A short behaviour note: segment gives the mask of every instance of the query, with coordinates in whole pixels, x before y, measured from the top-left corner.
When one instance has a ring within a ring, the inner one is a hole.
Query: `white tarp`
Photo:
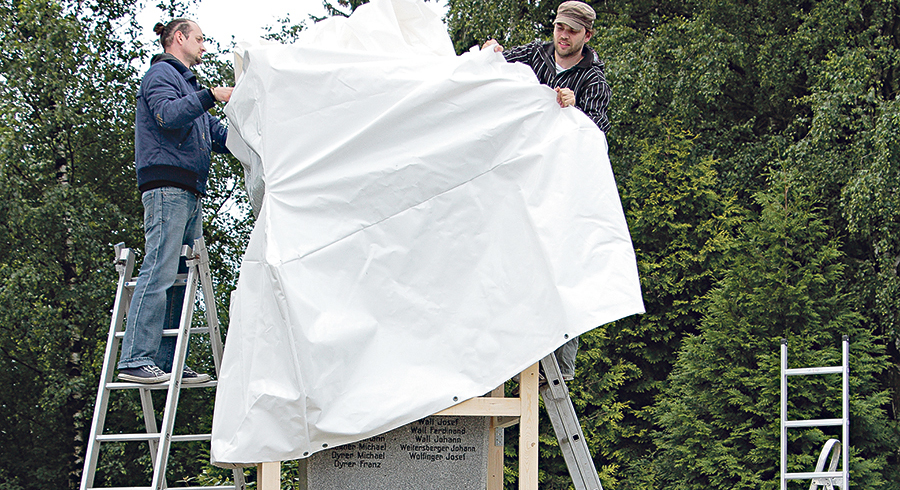
[[[350,19],[318,23],[297,44],[251,47],[243,53],[243,72],[226,110],[230,122],[229,147],[246,164],[260,213],[240,270],[217,393],[212,434],[212,460],[223,464],[289,460],[388,431],[493,389],[573,337],[608,322],[643,311],[634,254],[609,162],[605,135],[577,108],[559,109],[551,88],[539,85],[529,67],[505,63],[501,55],[488,50],[455,56],[440,18],[419,0],[377,0],[358,9]]]

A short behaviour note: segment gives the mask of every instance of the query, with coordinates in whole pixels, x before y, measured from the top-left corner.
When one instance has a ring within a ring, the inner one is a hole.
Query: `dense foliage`
[[[868,489],[900,490],[900,194],[900,4],[890,1],[741,2],[734,0],[622,1],[590,2],[599,14],[591,44],[601,54],[612,90],[610,153],[638,258],[647,313],[606,325],[583,336],[572,394],[606,490],[673,488],[689,489],[778,488],[779,340],[787,337],[793,366],[838,364],[842,334],[851,338],[852,485]],[[79,480],[113,293],[112,244],[120,241],[141,249],[141,210],[133,170],[133,106],[137,84],[154,46],[144,46],[132,20],[139,5],[134,0],[74,1],[0,0],[0,383],[0,490],[74,488]],[[554,2],[507,0],[449,0],[448,31],[460,53],[492,37],[509,47],[551,35]],[[219,157],[212,172],[205,230],[214,265],[223,320],[250,222],[237,161]],[[145,486],[148,456],[143,446],[113,445],[102,457],[97,482]],[[792,418],[835,417],[839,383],[827,377],[793,387]],[[172,456],[169,481],[197,478],[206,485],[229,475],[208,466],[206,448],[194,446]],[[565,489],[571,484],[548,423],[541,422],[541,489]],[[815,429],[791,431],[791,470],[810,470],[819,447],[833,432]],[[187,397],[183,419],[202,429],[210,424],[210,396]],[[121,399],[114,424],[139,427],[137,400]],[[201,69],[206,81],[230,80],[229,66],[211,59]],[[366,0],[326,2],[330,15],[347,15]],[[304,26],[295,24],[272,37],[290,40]],[[515,488],[515,461],[508,460],[507,488]],[[168,14],[185,12],[180,2],[167,2]]]
[[[0,382],[5,388],[0,398],[0,486],[3,490],[78,488],[117,276],[113,264],[113,244],[123,242],[139,251],[143,248],[142,214],[133,165],[134,100],[142,66],[157,47],[142,45],[133,18],[138,2],[127,0],[95,2],[52,2],[25,0],[0,0],[0,279]],[[204,227],[223,304],[218,311],[227,311],[228,291],[233,288],[237,263],[247,235],[246,212],[231,212],[225,208],[242,206],[240,165],[235,159],[217,159],[213,168]],[[147,445],[112,445],[102,454],[97,484],[148,485]],[[136,397],[112,400],[110,425],[138,431],[142,426]],[[195,446],[172,460],[171,481],[198,474],[209,458]],[[186,400],[184,420],[209,430],[211,395]],[[215,62],[205,70],[208,79],[227,79],[231,72]]]
[[[852,484],[866,488],[900,488],[898,416],[900,405],[898,306],[898,179],[900,175],[897,119],[900,21],[896,2],[738,2],[734,1],[590,2],[599,15],[591,44],[604,60],[612,91],[610,153],[637,252],[647,314],[606,325],[585,336],[573,395],[606,489],[654,488],[778,488],[778,339],[789,338],[792,366],[837,364],[842,333],[851,337]],[[554,3],[450,0],[449,28],[459,52],[493,37],[509,47],[551,35]],[[835,417],[836,381],[797,387],[792,399],[791,417]],[[791,431],[792,470],[810,471],[826,434],[819,430]],[[568,488],[568,480],[559,454],[550,448],[542,453],[542,488]],[[541,442],[555,442],[547,432]]]

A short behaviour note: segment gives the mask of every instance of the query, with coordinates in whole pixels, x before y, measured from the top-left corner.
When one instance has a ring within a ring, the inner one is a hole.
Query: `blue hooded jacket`
[[[214,106],[215,101],[210,91],[200,86],[194,73],[171,54],[159,54],[152,58],[150,68],[143,78],[137,100],[135,131],[135,162],[139,190],[144,191],[163,186],[172,186],[186,189],[204,196],[210,167],[210,152],[229,153],[225,145],[227,130],[220,121],[207,112]]]

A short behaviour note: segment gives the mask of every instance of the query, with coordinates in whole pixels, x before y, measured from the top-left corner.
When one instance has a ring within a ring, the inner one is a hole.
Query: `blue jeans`
[[[575,372],[575,361],[579,344],[578,337],[575,337],[570,340],[558,348],[555,352],[556,359],[560,369],[561,375],[566,376],[574,376]]]
[[[193,246],[194,240],[202,236],[202,211],[200,198],[192,192],[177,187],[163,187],[146,191],[142,195],[144,210],[145,254],[130,305],[118,369],[133,368],[154,364],[164,371],[171,371],[176,337],[162,337],[163,328],[178,328],[183,301],[184,286],[173,287],[178,273],[187,271],[180,253],[183,245]]]

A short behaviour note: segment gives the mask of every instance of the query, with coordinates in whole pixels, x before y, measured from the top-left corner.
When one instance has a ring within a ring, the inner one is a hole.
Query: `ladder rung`
[[[173,435],[171,438],[172,442],[180,442],[203,441],[211,441],[211,434],[186,434],[184,435]]]
[[[160,440],[160,433],[135,433],[133,434],[114,434],[98,435],[96,440],[100,442],[132,442],[143,441]]]
[[[168,381],[159,383],[147,384],[128,382],[112,382],[107,384],[106,388],[111,390],[116,389],[136,389],[141,388],[146,389],[157,390],[168,389],[169,383]],[[203,383],[181,383],[181,389],[217,387],[217,380],[211,380]]]
[[[154,489],[148,486],[146,487],[90,487],[85,490],[152,490]]]
[[[135,442],[157,440],[160,438],[160,433],[136,433],[132,434],[111,434],[101,435],[97,437],[97,441],[102,442]],[[190,434],[172,435],[171,442],[211,441],[211,434]]]
[[[209,333],[209,327],[192,327],[190,330],[191,335],[196,334]],[[163,337],[174,337],[178,335],[179,329],[163,329]],[[118,338],[124,338],[124,331],[119,331],[114,335]]]
[[[192,487],[170,487],[174,490],[234,490],[237,488],[233,485],[228,485],[224,486],[214,486]]]
[[[208,327],[192,327],[189,332],[193,335],[195,334],[206,333],[209,331]],[[174,337],[178,335],[179,329],[163,329],[163,337],[170,337],[168,336]]]
[[[237,488],[233,485],[227,485],[223,486],[213,486],[191,487],[169,487],[173,490],[234,490]]]
[[[842,419],[817,419],[815,420],[803,420],[785,421],[785,427],[789,428],[806,427],[840,426],[844,424]]]
[[[172,286],[183,286],[187,284],[187,274],[180,274],[178,276]],[[137,281],[125,281],[124,287],[128,289],[134,289],[136,285]]]
[[[236,485],[226,485],[224,486],[214,486],[192,487],[173,487],[173,490],[177,489],[178,490],[236,490]],[[152,490],[152,487],[91,487],[86,490]]]
[[[789,376],[796,375],[811,375],[826,374],[843,373],[843,366],[837,366],[835,367],[821,367],[803,368],[785,369],[785,375]]]
[[[785,473],[785,479],[792,480],[808,480],[816,478],[843,478],[843,472],[796,472],[794,473]]]

